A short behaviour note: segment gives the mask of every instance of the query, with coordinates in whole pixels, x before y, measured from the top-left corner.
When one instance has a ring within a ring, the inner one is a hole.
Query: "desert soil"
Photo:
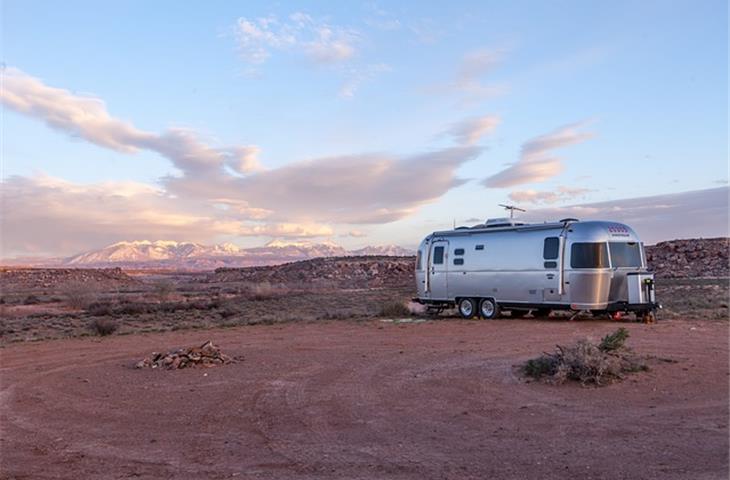
[[[556,386],[522,380],[515,365],[542,352],[587,336],[596,340],[618,327],[610,321],[517,320],[477,321],[443,319],[405,323],[377,319],[245,326],[11,344],[1,349],[0,478],[140,478],[149,479],[182,478],[369,478],[421,479],[440,478],[722,479],[728,476],[728,322],[684,318],[664,320],[654,325],[622,324],[632,332],[627,344],[641,354],[652,356],[649,371],[631,375],[625,381],[598,389],[571,385]],[[153,352],[202,343],[211,338],[225,353],[246,358],[231,365],[170,371],[132,368],[133,364]]]

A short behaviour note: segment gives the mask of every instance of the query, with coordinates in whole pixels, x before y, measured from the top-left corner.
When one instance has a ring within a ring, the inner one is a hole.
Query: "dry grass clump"
[[[163,280],[155,283],[153,287],[154,292],[158,299],[162,302],[168,300],[175,290],[175,287],[172,282]]]
[[[78,309],[84,309],[93,302],[96,296],[96,290],[88,284],[83,282],[68,282],[61,290],[62,295],[65,297],[65,301],[70,307]]]
[[[399,317],[410,316],[411,312],[407,305],[400,301],[388,301],[381,305],[380,311],[378,316],[383,317]]]
[[[272,285],[268,282],[255,283],[251,282],[242,285],[241,292],[243,297],[248,300],[266,300],[278,297],[286,293],[286,288],[282,286],[277,287]]]
[[[96,318],[90,322],[89,327],[94,333],[100,336],[106,336],[111,334],[115,332],[118,328],[118,324],[114,321],[109,319],[103,318]]]
[[[596,345],[587,340],[580,340],[574,345],[566,347],[557,345],[555,353],[545,353],[541,356],[530,360],[523,365],[522,369],[525,375],[537,379],[542,379],[555,384],[561,384],[569,380],[577,381],[584,385],[593,384],[599,386],[623,379],[625,373],[648,370],[647,366],[640,357],[636,356],[624,343],[629,336],[629,332],[624,328],[620,328],[613,333],[605,336],[600,343]]]

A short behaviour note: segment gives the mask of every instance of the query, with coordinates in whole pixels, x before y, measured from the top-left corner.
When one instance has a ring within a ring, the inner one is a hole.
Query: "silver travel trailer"
[[[648,271],[643,245],[635,232],[628,225],[607,221],[579,221],[575,219],[564,219],[554,223],[527,224],[507,218],[489,220],[484,224],[431,233],[422,241],[417,252],[416,269],[417,301],[435,310],[456,306],[462,318],[472,318],[476,313],[485,318],[495,318],[504,310],[511,312],[512,316],[521,316],[531,311],[544,316],[553,310],[591,311],[595,314],[621,312],[635,312],[637,317],[647,322],[654,321],[654,311],[661,306],[655,301],[654,276]]]

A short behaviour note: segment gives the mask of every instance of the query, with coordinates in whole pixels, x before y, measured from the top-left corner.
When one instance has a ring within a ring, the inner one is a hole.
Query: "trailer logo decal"
[[[611,236],[629,236],[629,232],[628,228],[622,225],[612,225],[608,227],[608,232],[609,232]]]

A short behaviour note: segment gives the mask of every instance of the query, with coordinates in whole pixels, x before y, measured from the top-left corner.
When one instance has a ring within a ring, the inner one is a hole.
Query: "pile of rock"
[[[143,359],[134,366],[137,368],[153,368],[178,369],[198,366],[209,367],[231,363],[240,358],[232,358],[222,353],[219,347],[216,346],[209,340],[199,347],[192,347],[175,350],[165,353],[153,352],[150,356]]]
[[[712,239],[694,239],[676,240],[661,242],[655,245],[646,247],[647,264],[656,274],[658,278],[721,278],[728,277],[730,273],[730,266],[728,254],[730,250],[730,238],[716,238]]]

